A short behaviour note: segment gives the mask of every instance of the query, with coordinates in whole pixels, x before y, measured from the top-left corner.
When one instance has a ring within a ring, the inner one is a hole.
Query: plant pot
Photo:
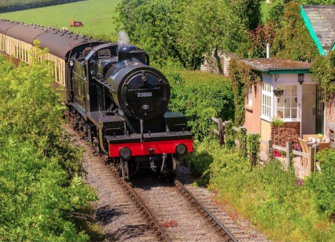
[[[283,95],[284,91],[283,89],[274,89],[273,92],[276,97],[281,97]]]

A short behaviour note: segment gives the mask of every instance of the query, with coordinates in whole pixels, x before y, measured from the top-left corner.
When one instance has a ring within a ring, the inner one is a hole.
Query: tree
[[[122,26],[129,35],[131,40],[147,50],[154,59],[163,63],[167,60],[171,59],[176,60],[185,68],[197,69],[200,65],[205,53],[216,52],[221,49],[245,54],[245,47],[248,41],[248,30],[256,28],[260,20],[260,0],[196,0],[192,1],[188,0],[180,0],[182,1],[170,0],[162,1],[156,0],[152,1],[146,0],[125,0],[120,3],[117,9],[119,16],[116,21],[119,23],[119,30]]]
[[[306,27],[300,14],[299,4],[294,2],[290,2],[285,7],[284,14],[282,20],[280,24],[281,28],[277,30],[273,45],[271,50],[274,56],[278,58],[295,60],[300,61],[311,61],[317,57],[318,53],[317,48]]]
[[[179,33],[178,33],[183,23],[180,18],[180,16],[189,0],[180,0],[182,1],[170,0],[163,1],[157,0],[123,0],[118,6],[116,10],[118,13],[116,20],[118,23],[118,30],[125,30],[129,36],[130,40],[146,50],[150,55],[151,58],[158,63],[165,63],[167,59],[171,59],[179,61],[184,67],[188,66],[183,55],[183,47],[176,41]]]

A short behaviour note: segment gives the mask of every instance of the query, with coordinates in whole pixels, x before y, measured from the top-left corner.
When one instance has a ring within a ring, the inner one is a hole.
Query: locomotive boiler
[[[29,63],[28,50],[24,48],[32,48],[34,40],[39,40],[41,48],[48,47],[50,51],[46,59],[53,61],[55,65],[54,71],[57,84],[65,86],[66,103],[72,118],[74,128],[80,131],[97,152],[107,156],[107,161],[117,166],[121,176],[128,179],[139,170],[146,169],[169,176],[174,176],[176,171],[178,158],[193,150],[192,134],[187,131],[186,117],[180,113],[170,112],[168,108],[170,97],[170,86],[165,76],[160,71],[149,66],[149,58],[145,51],[140,49],[133,45],[123,45],[96,40],[83,36],[76,35],[68,31],[47,28],[5,20],[0,20],[0,51]],[[13,48],[14,44],[18,48]]]

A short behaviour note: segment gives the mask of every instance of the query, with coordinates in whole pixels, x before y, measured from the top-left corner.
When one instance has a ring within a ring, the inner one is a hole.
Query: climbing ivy
[[[229,149],[233,148],[234,147],[235,147],[234,137],[233,124],[231,120],[230,120],[226,122],[225,123],[224,129],[225,135],[225,147]]]
[[[244,124],[245,118],[245,97],[248,91],[248,89],[252,84],[256,84],[261,82],[261,78],[260,73],[253,71],[251,67],[244,63],[235,59],[231,59],[229,66],[229,69],[231,77],[232,87],[234,98],[235,111],[234,124],[236,126],[240,126]]]
[[[258,157],[258,155],[260,148],[259,141],[260,135],[258,134],[248,134],[247,137],[247,147],[250,161],[250,165],[251,169],[256,166]]]
[[[323,93],[323,100],[324,102],[335,99],[335,51],[331,51],[327,56],[320,56],[312,65],[312,66],[311,70],[313,74],[312,77],[313,81],[315,81],[319,82],[319,86],[321,89]]]

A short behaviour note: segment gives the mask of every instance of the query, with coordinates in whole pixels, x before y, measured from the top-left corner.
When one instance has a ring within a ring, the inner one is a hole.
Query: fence
[[[251,167],[255,165],[255,161],[260,160],[258,161],[264,162],[269,161],[274,158],[274,151],[277,150],[282,152],[286,154],[284,159],[280,158],[279,160],[283,162],[284,166],[287,168],[293,161],[297,176],[302,177],[316,171],[316,169],[320,169],[316,164],[315,156],[316,152],[316,147],[309,147],[309,153],[306,153],[295,150],[293,150],[292,146],[292,142],[286,142],[286,147],[282,147],[277,145],[274,145],[272,140],[265,140],[259,139],[259,145],[264,144],[266,148],[262,150],[256,159],[251,155]],[[213,132],[219,137],[219,141],[220,145],[224,145],[226,136],[224,128],[231,121],[225,121],[223,122],[221,118],[216,118],[212,117],[212,121],[218,124],[218,129],[214,129]],[[232,129],[237,132],[246,132],[246,129],[243,127],[233,127]],[[242,148],[239,140],[235,140],[234,143],[238,149]],[[296,160],[300,158],[300,163]]]
[[[272,140],[264,140],[260,139],[259,142],[265,145],[265,147],[266,147],[264,152],[265,156],[264,160],[268,161],[274,158],[274,151],[276,150],[281,151],[286,154],[285,155],[283,162],[286,168],[290,165],[290,163],[295,161],[295,159],[300,159],[300,164],[298,160],[297,164],[294,164],[296,169],[302,170],[303,175],[301,176],[308,175],[312,172],[316,172],[316,169],[320,170],[320,169],[316,164],[315,156],[316,152],[316,147],[309,147],[309,153],[306,153],[295,150],[293,150],[292,146],[292,142],[286,142],[286,146],[285,147],[277,146],[279,145],[274,145]]]
[[[255,153],[253,149],[248,150],[246,146],[247,141],[246,138],[246,129],[245,127],[241,127],[237,128],[238,127],[232,127],[232,130],[239,134],[243,134],[238,138],[240,139],[234,139],[234,144],[237,148],[239,152],[241,157],[245,157],[249,154],[250,162],[250,169],[252,170],[254,166],[258,165],[257,164],[258,156],[256,151]],[[225,144],[226,140],[225,129],[224,129],[227,125],[231,125],[231,121],[227,121],[223,122],[221,118],[216,118],[212,117],[212,121],[216,122],[218,125],[218,129],[214,129],[213,132],[218,135],[220,145],[221,145]]]

